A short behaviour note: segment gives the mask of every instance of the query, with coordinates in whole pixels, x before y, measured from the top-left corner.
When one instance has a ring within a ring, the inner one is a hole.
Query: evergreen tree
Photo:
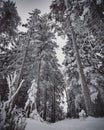
[[[19,42],[25,46],[27,46],[23,43],[25,43],[27,39],[29,39],[29,43],[27,48],[27,52],[24,65],[22,70],[21,77],[23,79],[25,79],[25,83],[23,85],[22,89],[21,89],[17,99],[18,103],[20,99],[20,96],[22,101],[23,97],[22,91],[24,92],[28,91],[25,89],[29,89],[30,84],[33,79],[35,79],[37,85],[36,102],[36,107],[38,108],[35,108],[41,116],[42,117],[46,120],[49,118],[53,123],[54,122],[60,118],[61,118],[59,112],[56,118],[56,114],[54,112],[54,116],[51,114],[54,108],[54,110],[59,111],[57,110],[63,111],[60,105],[62,101],[61,100],[61,94],[63,93],[64,87],[64,82],[63,77],[59,69],[58,61],[57,61],[55,49],[58,47],[55,41],[55,36],[52,31],[51,28],[51,23],[48,19],[47,15],[43,15],[43,16],[40,15],[40,11],[36,9],[31,14],[30,12],[30,17],[28,20],[28,32],[25,36],[25,38],[23,37],[21,37],[21,41],[19,38]],[[56,93],[59,99],[57,102],[57,99],[55,97]],[[54,120],[52,121],[51,118],[54,117]],[[27,81],[29,84],[26,85]],[[53,92],[54,89],[53,88],[57,89],[54,91]],[[24,96],[27,98],[28,98],[26,95]],[[56,81],[56,77],[58,78]],[[23,55],[22,51],[21,54]],[[50,103],[53,102],[52,104]],[[55,106],[53,105],[56,104]],[[21,92],[21,96],[20,94]]]
[[[6,79],[7,75],[10,71],[11,68],[13,71],[13,67],[12,65],[16,59],[14,58],[17,58],[17,54],[18,52],[16,46],[16,36],[17,38],[16,34],[15,36],[17,27],[20,22],[20,17],[19,17],[14,3],[9,1],[3,2],[5,1],[0,1],[0,21],[1,25],[0,32],[0,78],[1,76],[0,80],[1,86],[0,84],[1,89],[0,90],[1,100],[5,100],[7,99],[6,94],[8,91],[7,83]],[[8,13],[10,14],[8,17]],[[15,34],[14,33],[14,29],[15,30]],[[15,28],[14,26],[15,24]]]
[[[66,16],[67,16],[65,20],[66,20],[65,25],[66,23],[66,26],[68,29],[66,32],[67,35],[71,34],[72,41],[73,45],[73,48],[75,55],[77,63],[77,65],[81,81],[82,92],[84,97],[85,104],[86,106],[87,112],[89,115],[93,115],[93,111],[92,104],[90,96],[90,93],[87,85],[86,78],[84,74],[83,68],[82,65],[81,59],[78,48],[77,41],[76,32],[75,34],[74,28],[72,24],[73,18],[73,14],[76,18],[77,15],[76,14],[77,11],[74,9],[78,7],[77,6],[78,2],[76,0],[75,4],[73,1],[70,2],[66,0],[65,3],[63,0],[64,6],[63,8],[62,3],[62,1],[53,1],[52,5],[51,6],[52,12],[54,16],[55,14],[55,18],[59,19],[57,20],[60,21],[60,19],[61,19],[61,23],[63,23],[63,21],[62,21],[65,17],[65,9],[67,9],[66,12]],[[62,18],[60,16],[60,11],[63,17]],[[58,10],[57,12],[56,10],[57,8]],[[55,9],[56,12],[54,12]],[[64,8],[65,7],[67,8]]]
[[[0,33],[4,32],[2,33],[6,33],[10,35],[15,35],[17,28],[17,27],[20,23],[20,16],[19,18],[17,10],[15,4],[15,3],[9,0],[7,1],[3,1],[3,5],[0,10],[1,14],[0,23],[1,26],[0,31]]]
[[[72,41],[71,38],[63,48],[64,53],[65,55],[65,59],[63,63],[64,67],[65,65],[64,70],[64,74],[66,78],[66,85],[67,101],[68,107],[67,116],[70,117],[74,117],[72,118],[78,117],[78,113],[82,110],[80,109],[85,109],[85,104],[84,106],[83,102],[79,101],[80,102],[76,103],[79,96],[83,98],[81,90],[80,81],[78,72],[77,65],[73,50],[72,44],[71,41]],[[70,38],[69,36],[68,40],[69,38]]]

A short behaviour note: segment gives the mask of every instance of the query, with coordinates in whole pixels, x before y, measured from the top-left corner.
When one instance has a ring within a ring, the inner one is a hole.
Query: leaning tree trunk
[[[26,59],[28,48],[30,40],[31,39],[29,39],[26,46],[23,58],[22,63],[19,74],[16,86],[16,88],[17,90],[20,84],[23,71],[23,69]],[[14,108],[16,101],[18,97],[18,92],[13,99],[12,102],[12,110]]]
[[[68,14],[68,22],[67,20],[71,33],[71,34],[73,45],[76,58],[77,62],[77,64],[78,68],[81,81],[82,93],[83,94],[86,107],[87,113],[89,115],[93,115],[93,108],[90,96],[90,92],[87,85],[86,79],[84,74],[83,67],[81,61],[81,59],[79,53],[78,46],[77,45],[75,31],[74,33],[73,27],[71,23],[70,17]],[[68,0],[65,0],[66,5],[67,9],[69,9]]]

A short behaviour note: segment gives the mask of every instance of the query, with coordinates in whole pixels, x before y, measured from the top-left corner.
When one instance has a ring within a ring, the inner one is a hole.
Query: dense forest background
[[[7,1],[0,0],[0,130],[23,130],[25,127],[25,122],[26,118],[37,118],[38,120],[45,121],[53,123],[57,121],[62,120],[66,118],[79,118],[80,112],[87,116],[100,117],[104,117],[104,35],[104,1],[102,0],[52,0],[50,7],[50,13],[46,14],[41,14],[41,10],[35,9],[29,13],[30,17],[27,19],[27,23],[21,23],[21,19],[18,14],[15,2],[9,0]],[[59,64],[56,52],[58,45],[56,41],[57,34],[59,38],[60,37],[67,39],[66,44],[62,49],[65,56],[64,60],[62,65]],[[28,32],[22,32],[18,30],[18,26],[22,26],[26,28]],[[65,106],[67,106],[67,113],[65,110]]]

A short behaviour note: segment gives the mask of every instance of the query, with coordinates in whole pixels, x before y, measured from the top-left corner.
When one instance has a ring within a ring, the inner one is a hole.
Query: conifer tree
[[[64,82],[63,77],[59,69],[59,66],[58,61],[56,57],[56,54],[55,49],[58,47],[55,41],[55,36],[52,31],[51,28],[51,21],[49,21],[47,15],[41,15],[39,10],[37,9],[35,9],[31,14],[30,12],[30,17],[28,20],[28,31],[30,35],[31,33],[30,42],[30,43],[28,47],[28,52],[26,60],[26,61],[30,63],[27,65],[30,66],[33,61],[32,71],[29,72],[31,76],[31,79],[29,80],[35,79],[36,81],[37,86],[36,101],[37,110],[40,115],[45,119],[43,120],[47,120],[48,116],[50,119],[48,120],[51,120],[51,116],[55,119],[51,122],[55,122],[56,118],[58,121],[59,115],[58,113],[57,118],[55,113],[53,117],[51,114],[54,108],[54,110],[58,108],[60,111],[64,111],[60,108],[61,98],[61,94],[63,93],[64,87],[62,89],[62,86],[64,86]],[[56,102],[57,98],[55,98],[55,93],[59,96],[60,101],[59,99],[58,104]],[[58,79],[56,80],[55,81],[55,76],[56,74]],[[58,88],[54,91],[53,92],[53,88]],[[54,104],[58,105],[56,106],[58,107],[54,107]],[[31,59],[33,60],[29,62],[29,60]],[[53,102],[55,103],[51,104],[51,102]],[[51,95],[50,97],[49,99],[49,95]],[[23,65],[26,66],[26,65],[27,64]],[[24,74],[23,77],[25,77]],[[55,99],[53,100],[52,100],[53,98]],[[58,78],[59,77],[60,75],[60,78]],[[57,74],[58,72],[58,76]],[[56,111],[58,111],[57,109]]]
[[[83,68],[80,55],[79,52],[77,43],[77,39],[75,31],[73,25],[72,26],[73,16],[71,15],[75,15],[75,17],[77,16],[76,13],[77,12],[75,8],[79,7],[77,6],[78,2],[76,1],[74,4],[73,1],[70,2],[66,0],[67,1],[53,1],[53,4],[51,5],[52,13],[59,22],[63,23],[63,19],[65,18],[65,9],[66,11],[66,16],[67,16],[65,20],[66,22],[66,26],[68,29],[66,32],[67,35],[69,35],[70,33],[73,45],[73,49],[75,54],[76,62],[77,60],[77,65],[79,73],[79,74],[81,81],[82,92],[84,97],[85,104],[86,106],[87,112],[89,115],[93,115],[93,111],[92,104],[90,96],[90,92],[87,85],[86,78],[84,74]],[[62,3],[64,4],[62,7]],[[72,12],[75,11],[74,13]],[[60,17],[63,16],[62,18]],[[60,15],[61,14],[63,15]]]

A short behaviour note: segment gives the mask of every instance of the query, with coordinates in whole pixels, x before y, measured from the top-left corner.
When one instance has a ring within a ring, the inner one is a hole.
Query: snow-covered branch
[[[9,90],[9,94],[8,99],[5,103],[6,104],[12,103],[11,102],[17,94],[19,91],[24,81],[24,80],[21,81],[18,88],[17,89],[16,91],[14,85],[15,83],[17,78],[17,74],[16,71],[12,74],[8,75],[6,79],[7,79],[8,86]]]
[[[10,103],[12,101],[19,91],[24,81],[23,79],[20,83],[20,84],[16,91],[11,98],[7,101],[4,103],[6,104]]]

